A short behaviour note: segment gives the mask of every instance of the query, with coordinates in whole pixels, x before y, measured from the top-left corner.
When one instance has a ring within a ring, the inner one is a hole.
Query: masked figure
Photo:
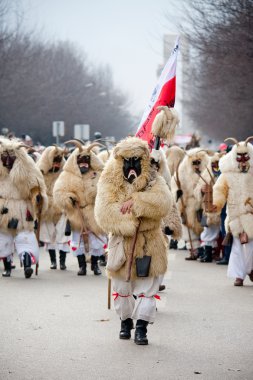
[[[69,242],[73,255],[77,257],[80,269],[77,275],[86,275],[86,258],[85,254],[91,254],[91,269],[95,275],[100,275],[101,271],[98,265],[98,259],[104,252],[104,248],[107,242],[107,239],[102,230],[96,223],[94,215],[94,207],[97,190],[97,183],[104,165],[91,149],[99,144],[94,143],[89,146],[85,146],[80,142],[76,140],[72,140],[67,143],[73,143],[78,147],[72,153],[65,164],[62,172],[55,183],[53,193],[54,201],[66,214],[71,226],[72,234],[72,238]]]
[[[186,247],[190,250],[190,256],[185,258],[188,260],[196,260],[198,256],[198,249],[200,245],[200,235],[203,230],[198,217],[199,206],[199,202],[197,202],[194,194],[194,190],[199,180],[200,176],[207,167],[209,160],[208,154],[200,148],[195,148],[186,152],[185,156],[179,165],[172,179],[172,190],[182,219],[183,227],[183,239],[186,243]]]
[[[114,149],[110,158],[107,162],[98,183],[98,193],[95,205],[95,213],[97,222],[103,230],[110,234],[107,270],[109,275],[112,279],[112,284],[114,292],[114,303],[116,311],[121,319],[120,339],[130,339],[133,326],[133,319],[136,319],[135,343],[139,345],[148,345],[147,332],[147,325],[154,322],[156,311],[156,303],[155,299],[159,286],[160,281],[159,276],[164,274],[167,269],[167,243],[163,234],[161,226],[162,219],[167,215],[172,206],[172,198],[169,189],[164,180],[150,163],[150,155],[147,143],[135,137],[130,137],[118,143]],[[123,248],[117,255],[117,244]],[[116,254],[109,248],[114,248],[116,243]],[[117,260],[121,255],[121,261]],[[133,295],[137,297],[136,301]]]
[[[9,140],[4,138],[0,138],[0,256],[4,261],[5,271],[2,276],[9,277],[11,273],[11,254],[16,250],[24,267],[24,273],[26,278],[30,278],[33,272],[32,265],[38,262],[39,256],[39,248],[34,231],[34,227],[35,219],[40,218],[40,212],[47,210],[47,197],[45,184],[41,172],[37,169],[33,160],[27,153],[23,145],[19,142],[15,140]]]
[[[219,163],[220,158],[223,154],[216,152],[211,154],[210,161],[207,167],[203,172],[195,188],[194,193],[196,200],[198,203],[198,209],[202,210],[201,217],[201,223],[203,230],[200,236],[201,246],[199,258],[201,263],[212,262],[213,258],[213,251],[217,246],[217,240],[219,236],[220,228],[220,213],[213,213],[210,207],[212,204],[212,199],[211,190],[209,193],[207,190],[208,188],[212,189],[220,174]]]
[[[57,202],[54,202],[53,195],[53,189],[56,181],[63,169],[65,162],[64,156],[65,150],[56,146],[50,146],[45,149],[36,165],[43,175],[47,189],[48,203],[49,203],[48,210],[42,214],[41,221],[40,236],[40,240],[45,243],[50,256],[51,264],[51,269],[57,269],[56,250],[57,247],[59,251],[60,261],[60,269],[65,271],[66,267],[65,263],[66,257],[66,253],[69,252],[69,248],[68,244],[69,236],[65,235],[66,224],[67,220],[65,215],[62,211]]]
[[[246,141],[242,142],[232,139],[235,144],[230,152],[220,159],[219,165],[221,173],[213,188],[213,197],[214,211],[220,212],[227,201],[227,217],[225,223],[227,233],[232,234],[233,240],[228,269],[228,277],[235,278],[234,286],[242,286],[246,275],[249,275],[250,280],[253,281],[253,146],[249,142],[253,137],[249,137]]]

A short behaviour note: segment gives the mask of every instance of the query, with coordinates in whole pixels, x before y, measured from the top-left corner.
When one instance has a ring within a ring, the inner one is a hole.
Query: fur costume
[[[135,137],[129,137],[116,145],[110,158],[107,162],[98,183],[98,192],[95,205],[95,214],[97,222],[105,232],[124,237],[124,249],[128,263],[132,242],[140,218],[141,222],[136,243],[133,262],[134,263],[136,257],[143,257],[144,253],[148,255],[152,256],[149,277],[156,277],[166,272],[167,266],[167,245],[161,229],[161,219],[167,215],[172,206],[172,197],[168,187],[164,180],[150,164],[150,155],[147,143]],[[141,158],[141,173],[131,184],[124,178],[123,169],[123,161],[132,157]],[[113,277],[125,280],[126,276],[126,262],[118,271],[108,273]],[[134,202],[130,213],[122,214],[121,210],[122,204],[130,199]],[[135,265],[132,265],[131,274],[131,281],[137,278]]]
[[[234,145],[231,151],[221,158],[219,164],[221,172],[222,173],[215,184],[213,190],[213,203],[217,206],[217,210],[219,213],[227,201],[227,207],[226,230],[231,232],[234,237],[239,237],[239,233],[246,232],[249,239],[253,239],[253,157],[253,146],[248,142],[241,142]],[[242,173],[238,166],[237,155],[245,154],[249,156],[249,168],[248,172]]]
[[[165,227],[169,227],[170,230],[173,231],[172,235],[171,235],[173,239],[178,240],[181,238],[182,232],[182,224],[180,216],[174,199],[172,199],[172,206],[168,214],[164,217],[162,221],[162,227],[164,232],[165,228]],[[158,172],[165,180],[165,181],[171,191],[171,176],[166,160],[165,154],[161,148],[158,152],[159,158],[159,165]],[[152,154],[151,152],[151,156],[152,158]],[[157,152],[156,155],[157,157]]]
[[[203,172],[194,190],[194,194],[197,202],[198,202],[198,209],[202,209],[203,213],[206,217],[207,226],[216,225],[220,225],[220,214],[218,213],[209,212],[205,209],[204,194],[202,190],[203,185],[207,184],[213,186],[217,180],[219,173],[213,171],[215,170],[217,171],[219,167],[219,161],[223,154],[223,153],[214,152],[210,157],[210,160],[207,167]]]
[[[62,171],[65,161],[64,157],[63,157],[65,150],[59,147],[55,146],[48,146],[43,152],[36,165],[43,175],[47,190],[48,202],[48,210],[42,214],[41,222],[51,222],[55,224],[58,222],[62,214],[62,211],[58,204],[58,202],[54,202],[53,195],[53,189],[56,181]],[[62,157],[62,161],[58,163],[59,168],[55,171],[53,170],[54,160],[57,157]]]
[[[44,213],[47,209],[48,201],[47,199],[46,188],[42,174],[36,167],[34,162],[31,157],[27,154],[25,149],[20,142],[13,140],[9,140],[5,138],[0,138],[0,155],[12,155],[16,158],[10,171],[4,166],[2,160],[0,160],[0,208],[1,212],[0,219],[0,231],[4,233],[15,235],[22,231],[34,231],[34,221],[37,217],[38,207],[36,198],[39,193],[43,197],[42,210]],[[16,228],[8,228],[9,221],[17,219],[17,224]]]
[[[103,233],[101,229],[97,224],[94,217],[94,205],[97,192],[97,183],[104,165],[97,156],[91,149],[94,144],[87,146],[79,145],[79,147],[74,150],[63,167],[63,170],[55,183],[53,194],[54,200],[66,214],[73,230],[82,231],[84,222],[86,228],[98,235]],[[90,169],[85,174],[81,174],[77,161],[78,157],[88,157],[90,160]],[[83,221],[75,204],[77,201],[83,216]]]
[[[176,146],[172,146],[166,150],[166,157],[169,168],[171,175],[172,177],[176,171],[176,170],[180,163],[183,159],[185,155],[184,150],[179,147],[175,145]]]
[[[101,151],[97,154],[97,155],[100,160],[104,163],[110,158],[111,153],[112,152],[107,150],[103,150]]]
[[[181,216],[186,215],[187,220],[187,226],[198,236],[199,236],[203,229],[198,220],[197,219],[197,215],[196,213],[199,207],[199,205],[195,198],[194,194],[194,190],[199,180],[199,176],[195,169],[194,163],[197,162],[197,169],[199,172],[199,174],[203,173],[209,161],[209,157],[206,152],[199,148],[195,148],[188,151],[184,158],[181,162],[177,170],[172,179],[172,191],[176,201]],[[183,193],[181,197],[177,199],[178,189],[179,191],[178,179],[181,185],[180,187]],[[185,211],[183,207],[184,202]],[[184,225],[186,221],[183,221]]]

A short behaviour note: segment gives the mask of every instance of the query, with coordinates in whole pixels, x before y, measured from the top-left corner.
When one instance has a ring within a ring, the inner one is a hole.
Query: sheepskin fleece
[[[104,150],[100,152],[97,155],[100,160],[104,163],[108,160],[111,154],[111,151]]]
[[[83,147],[81,154],[84,155],[90,155],[91,159],[90,158],[91,168],[87,173],[83,174],[82,175],[77,164],[77,157],[80,153],[78,148],[74,150],[63,167],[63,170],[56,181],[54,186],[53,193],[54,202],[65,212],[71,224],[72,229],[75,230],[81,231],[84,222],[85,227],[89,229],[98,235],[102,233],[101,229],[96,223],[94,215],[94,205],[97,192],[97,183],[103,168],[103,164],[96,155],[96,154],[87,150],[87,147]],[[77,208],[72,205],[70,198],[71,197],[77,200],[80,206],[82,212],[83,218],[81,218]]]
[[[220,169],[222,173],[215,184],[213,191],[213,202],[217,207],[218,211],[220,211],[227,201],[227,207],[226,230],[230,230],[235,237],[238,237],[241,232],[245,231],[250,239],[253,239],[253,158],[253,146],[249,143],[245,146],[244,142],[240,142],[238,147],[235,145],[230,152],[220,159]],[[238,168],[238,163],[235,158],[236,158],[237,149],[241,153],[248,152],[250,156],[250,170],[246,173],[241,173]]]
[[[167,162],[171,175],[172,176],[173,176],[178,166],[183,159],[185,155],[184,150],[177,146],[171,146],[166,152],[166,156]]]
[[[28,155],[23,147],[19,148],[20,144],[18,141],[1,138],[0,141],[0,155],[6,150],[15,152],[16,159],[10,172],[2,165],[2,161],[0,159],[0,211],[4,207],[8,209],[8,213],[1,215],[0,222],[0,232],[10,233],[14,235],[19,232],[26,230],[27,231],[33,231],[35,222],[26,220],[27,212],[28,210],[34,219],[36,219],[38,212],[36,200],[36,196],[40,191],[43,199],[43,207],[42,211],[46,210],[48,205],[48,201],[46,193],[46,188],[42,174],[37,168],[32,158]],[[18,219],[18,224],[17,229],[8,229],[8,222],[13,218]]]
[[[194,190],[194,194],[197,202],[198,202],[198,207],[199,209],[203,209],[203,214],[206,215],[207,219],[207,224],[208,226],[215,225],[219,225],[220,223],[220,213],[210,213],[205,211],[204,200],[204,196],[201,190],[203,185],[205,184],[205,180],[209,185],[212,185],[217,181],[218,177],[213,174],[211,165],[214,161],[215,162],[219,161],[223,154],[216,152],[215,152],[210,156],[210,160],[207,167],[200,176],[203,178],[199,178],[199,180]]]
[[[64,150],[62,148],[53,146],[48,146],[43,152],[41,156],[36,165],[43,175],[47,190],[48,202],[48,210],[42,214],[41,220],[44,222],[52,222],[55,224],[61,219],[62,211],[57,202],[54,202],[53,195],[53,189],[56,181],[63,169],[64,163],[65,165],[65,161],[64,157],[61,163],[59,171],[54,173],[50,172],[52,168],[54,158],[59,155],[63,155]]]
[[[163,218],[162,223],[163,230],[167,225],[171,230],[173,230],[172,238],[176,240],[180,239],[182,235],[182,223],[179,212],[176,206],[175,200],[172,197],[172,206],[170,210],[167,215]],[[160,149],[159,154],[160,158],[159,163],[160,166],[158,172],[164,179],[170,190],[171,192],[171,176],[169,168],[167,164],[166,157],[164,151]],[[151,155],[152,157],[152,152]]]
[[[183,213],[182,198],[185,206],[185,211],[187,219],[187,226],[192,229],[197,236],[199,236],[203,229],[197,219],[196,212],[199,208],[199,202],[197,202],[194,194],[194,190],[199,180],[199,175],[193,170],[192,161],[199,159],[201,159],[200,171],[202,174],[208,164],[210,158],[206,152],[199,148],[194,148],[189,150],[182,161],[179,165],[178,172],[178,177],[181,184],[181,188],[183,192],[183,196],[178,200],[177,205],[180,214],[182,217]],[[177,177],[176,172],[172,179],[172,192],[176,201],[176,194],[178,187],[176,181]]]
[[[135,257],[143,257],[144,253],[148,255],[152,256],[149,276],[151,277],[166,273],[167,267],[167,244],[162,232],[161,225],[161,221],[168,213],[172,206],[172,197],[168,187],[164,180],[150,164],[150,156],[147,143],[135,137],[129,137],[119,143],[114,149],[112,155],[106,164],[98,183],[98,192],[95,204],[95,216],[98,223],[103,230],[109,234],[124,236],[124,247],[127,259],[126,263],[116,272],[109,272],[110,276],[126,279],[126,264],[129,260],[129,256],[133,239],[139,220],[142,220],[137,238],[131,274],[131,280],[136,279]],[[128,183],[124,178],[123,173],[123,157],[132,157],[134,156],[142,158],[141,162],[142,172],[140,176],[136,178],[132,184]],[[131,213],[123,215],[120,210],[123,203],[131,198],[134,203]]]

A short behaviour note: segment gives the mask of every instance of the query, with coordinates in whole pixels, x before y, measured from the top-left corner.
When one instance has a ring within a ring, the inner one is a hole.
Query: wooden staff
[[[111,279],[112,278],[108,277],[108,308],[110,311],[111,307]]]
[[[36,238],[39,246],[40,231],[41,221],[42,208],[43,204],[43,199],[41,193],[40,185],[38,179],[37,180],[39,192],[38,194],[39,196],[39,201],[37,201],[37,210],[38,208],[37,217],[37,221]],[[39,261],[36,264],[35,270],[35,274],[36,276],[38,275]]]

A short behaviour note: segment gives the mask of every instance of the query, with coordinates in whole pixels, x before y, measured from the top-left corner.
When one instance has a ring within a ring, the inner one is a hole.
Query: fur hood
[[[82,175],[77,164],[77,156],[80,155],[84,156],[89,154],[90,158],[90,165],[92,170],[97,171],[102,171],[103,169],[104,164],[103,163],[92,150],[89,149],[89,146],[82,146],[82,149],[78,148],[77,148],[72,152],[64,166],[64,171],[67,172],[71,173],[82,178]]]
[[[37,166],[43,174],[43,175],[47,175],[51,169],[53,164],[53,161],[56,156],[63,156],[65,150],[59,147],[55,146],[49,146],[44,150],[37,163]],[[64,158],[63,159],[60,166],[60,169],[61,171],[65,163],[66,162]]]
[[[238,163],[236,160],[237,153],[248,153],[250,157],[249,164],[250,162],[250,167],[249,172],[253,174],[253,148],[252,144],[248,142],[246,145],[244,141],[243,141],[236,144],[234,145],[231,151],[221,158],[219,162],[219,166],[222,173],[226,173],[230,172],[239,173],[240,171],[238,167]]]
[[[128,137],[118,143],[116,147],[114,148],[111,156],[105,165],[104,172],[102,175],[106,177],[107,181],[114,184],[114,188],[116,192],[123,188],[125,183],[123,171],[123,162],[124,158],[137,157],[142,157],[141,164],[141,175],[134,180],[133,185],[136,191],[143,189],[151,179],[153,173],[155,173],[155,169],[152,169],[150,163],[150,155],[148,146],[147,142],[135,137]]]

